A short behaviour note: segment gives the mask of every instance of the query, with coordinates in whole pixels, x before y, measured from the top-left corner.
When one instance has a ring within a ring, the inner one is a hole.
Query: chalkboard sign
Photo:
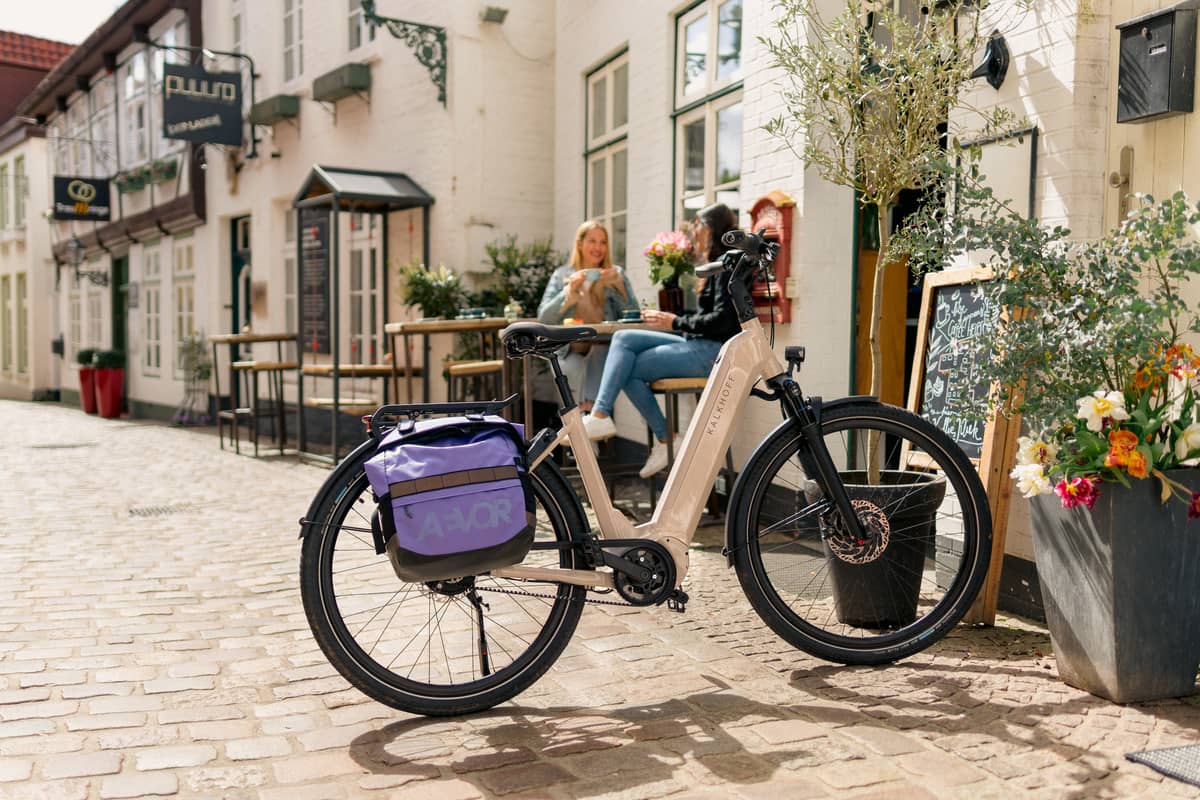
[[[984,269],[960,269],[926,275],[909,399],[909,407],[954,439],[969,457],[978,461],[983,451],[986,425],[984,415],[989,386],[977,377],[978,351],[976,340],[981,333],[994,330],[999,321],[999,309],[986,302],[984,292],[978,281],[991,278],[991,271]]]
[[[300,303],[300,323],[301,345],[308,352],[328,354],[330,350],[330,213],[328,208],[301,208],[300,213],[301,268]]]

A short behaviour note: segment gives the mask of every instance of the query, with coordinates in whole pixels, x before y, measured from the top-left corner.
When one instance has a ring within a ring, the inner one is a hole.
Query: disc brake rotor
[[[833,554],[842,561],[853,564],[864,564],[874,561],[886,550],[890,539],[890,522],[881,508],[867,500],[854,498],[851,503],[861,524],[863,531],[863,538],[854,537],[847,529],[843,519],[835,510],[823,519],[826,543]]]

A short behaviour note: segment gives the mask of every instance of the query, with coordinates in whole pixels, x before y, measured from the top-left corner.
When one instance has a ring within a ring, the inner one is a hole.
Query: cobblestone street
[[[148,796],[306,800],[359,797],[716,798],[1200,798],[1199,790],[1124,760],[1130,751],[1200,742],[1200,699],[1118,707],[1060,683],[1044,627],[1002,615],[994,628],[960,629],[925,653],[888,668],[843,668],[814,660],[777,639],[749,608],[710,531],[693,550],[687,614],[599,605],[586,611],[578,635],[552,670],[527,693],[484,714],[456,720],[414,718],[370,701],[332,671],[310,635],[298,595],[298,521],[327,472],[291,459],[255,459],[220,450],[210,433],[135,422],[101,420],[62,406],[0,401],[4,472],[0,495],[0,798],[106,799]]]

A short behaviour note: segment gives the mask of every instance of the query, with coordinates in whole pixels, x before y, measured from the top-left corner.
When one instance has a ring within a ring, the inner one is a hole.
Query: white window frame
[[[230,48],[232,52],[240,53],[244,53],[245,25],[245,6],[242,0],[232,0],[231,5],[230,23],[231,25],[231,44]]]
[[[29,347],[28,284],[27,273],[18,271],[15,275],[15,282],[14,286],[16,310],[15,326],[16,358],[16,372],[21,375],[27,374],[29,369]]]
[[[26,227],[25,210],[25,203],[28,187],[27,177],[25,171],[26,163],[24,155],[18,155],[13,158],[13,188],[12,217],[14,229],[22,230]]]
[[[743,209],[740,197],[741,169],[736,180],[717,183],[717,117],[720,112],[742,103],[742,91],[737,91],[717,98],[680,115],[676,121],[676,166],[675,209],[676,221],[691,220],[697,211],[715,202],[725,202],[739,214]],[[684,131],[687,126],[698,120],[704,120],[703,187],[699,190],[685,190],[687,153]],[[739,192],[739,200],[735,203],[728,203],[728,192]]]
[[[283,8],[282,50],[283,64],[283,78],[285,84],[299,79],[304,74],[303,57],[303,0],[282,0]],[[290,34],[292,41],[287,42]]]
[[[187,376],[182,364],[181,344],[197,334],[195,306],[194,240],[191,236],[183,240],[175,240],[173,247],[172,313],[173,325],[172,358],[174,377],[178,380],[184,380]]]
[[[676,23],[675,104],[677,108],[709,96],[743,80],[745,71],[745,37],[743,32],[738,68],[730,75],[719,77],[717,59],[719,48],[719,13],[729,3],[741,2],[744,25],[745,0],[705,0],[678,17]],[[706,16],[708,20],[704,75],[698,88],[689,93],[685,93],[684,73],[687,53],[686,40],[688,26]]]
[[[628,211],[629,159],[628,135],[630,111],[629,104],[629,53],[627,48],[587,74],[585,80],[585,165],[586,177],[585,218],[601,222],[608,231],[610,252],[614,263],[623,264],[628,258]],[[623,159],[625,171],[624,192],[620,194],[616,191],[616,162]],[[624,109],[618,109],[616,84],[621,73],[625,79]],[[603,87],[603,104],[596,103],[597,87]],[[622,123],[614,125],[619,110],[624,116]],[[604,182],[599,194],[597,176]],[[603,123],[597,131],[597,119]]]
[[[5,274],[0,276],[0,372],[9,373],[13,371],[14,357],[12,275]]]
[[[117,140],[115,128],[116,124],[117,78],[111,75],[98,80],[89,93],[89,100],[91,111],[91,124],[90,128],[91,144],[92,177],[107,178],[118,169],[120,161],[116,148]]]
[[[380,218],[378,214],[349,214],[349,230],[346,234],[350,252],[345,274],[347,332],[344,357],[349,363],[377,363],[381,361],[385,341],[383,330],[383,277],[381,263]],[[359,285],[355,284],[356,265],[361,277]]]
[[[121,139],[121,169],[127,169],[144,164],[150,159],[149,87],[152,81],[151,68],[147,63],[147,52],[141,49],[121,68],[120,97],[121,110],[119,115],[123,123]],[[135,77],[140,70],[142,77],[141,88],[137,87]]]
[[[158,245],[144,249],[143,283],[141,291],[144,322],[145,354],[142,360],[143,374],[151,377],[161,374],[162,356],[162,273],[161,266],[162,248]]]
[[[82,304],[80,292],[77,286],[70,290],[68,303],[69,307],[69,328],[68,333],[69,339],[68,343],[70,360],[74,363],[76,355],[81,348],[83,327],[82,320]]]
[[[70,172],[71,175],[92,176],[91,139],[91,114],[90,101],[88,95],[80,95],[69,106],[66,113]]]
[[[9,164],[7,163],[0,163],[0,231],[7,230],[9,226],[10,190],[9,169]]]
[[[102,294],[100,290],[93,288],[89,288],[86,293],[86,318],[87,340],[90,347],[100,347],[102,342],[103,316]],[[99,268],[98,262],[88,264],[88,269],[94,271]]]
[[[148,137],[151,144],[149,156],[152,159],[173,154],[183,149],[186,145],[185,140],[168,138],[164,135],[162,99],[163,92],[164,64],[186,64],[188,60],[185,51],[170,49],[175,45],[186,44],[189,39],[187,19],[181,19],[166,28],[155,41],[165,48],[153,50],[150,73],[152,79],[150,105],[152,112],[151,127],[154,133]]]
[[[374,41],[376,34],[375,25],[366,23],[362,7],[361,0],[348,0],[348,23],[347,36],[348,50],[352,52]]]

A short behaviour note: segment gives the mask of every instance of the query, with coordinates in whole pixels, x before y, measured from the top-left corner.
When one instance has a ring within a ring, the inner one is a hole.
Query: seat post
[[[560,415],[574,408],[576,404],[574,399],[568,382],[561,370],[557,355],[552,354],[547,359],[550,365],[556,386],[562,402],[562,406],[560,409]]]

